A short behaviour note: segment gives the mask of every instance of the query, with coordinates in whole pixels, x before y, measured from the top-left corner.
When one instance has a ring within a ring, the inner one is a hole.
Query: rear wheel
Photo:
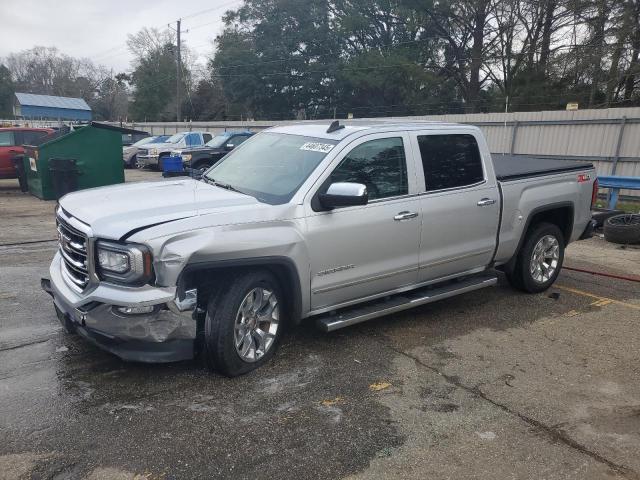
[[[518,289],[531,293],[538,293],[547,289],[554,283],[558,276],[563,263],[564,255],[564,238],[562,232],[556,225],[548,223],[541,223],[530,228],[524,243],[517,257],[515,267],[512,272],[508,272],[507,276],[511,284]]]
[[[259,367],[270,360],[276,350],[282,335],[284,315],[284,302],[280,286],[275,277],[266,271],[254,271],[235,276],[223,290],[212,296],[209,302],[205,319],[204,359],[209,369],[214,370],[231,377],[247,373]]]
[[[132,169],[137,167],[137,155],[134,154],[129,160],[127,164],[127,167]]]
[[[620,244],[629,244],[640,243],[640,214],[623,214],[607,218],[604,223],[604,236],[607,241]]]

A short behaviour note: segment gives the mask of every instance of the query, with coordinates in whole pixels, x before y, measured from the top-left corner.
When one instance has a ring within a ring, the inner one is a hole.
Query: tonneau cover
[[[562,160],[531,156],[502,154],[494,154],[492,156],[496,177],[499,181],[506,181],[538,176],[589,169],[594,168],[592,164],[588,162],[580,162],[568,160]]]

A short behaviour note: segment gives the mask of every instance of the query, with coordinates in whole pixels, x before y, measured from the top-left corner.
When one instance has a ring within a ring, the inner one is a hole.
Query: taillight
[[[598,191],[598,185],[599,185],[597,177],[596,178],[593,183],[592,188],[591,208],[593,209],[595,206],[597,201]]]

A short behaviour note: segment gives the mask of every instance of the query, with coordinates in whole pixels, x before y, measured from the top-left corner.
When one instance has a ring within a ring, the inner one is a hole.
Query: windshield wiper
[[[204,176],[202,178],[206,183],[214,185],[228,190],[247,195],[246,193],[239,190],[232,186],[233,185],[226,184],[222,182],[217,181],[214,179]]]

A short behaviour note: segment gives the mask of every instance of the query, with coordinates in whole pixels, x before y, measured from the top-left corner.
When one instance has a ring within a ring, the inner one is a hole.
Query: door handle
[[[484,198],[477,202],[477,205],[481,207],[486,206],[492,205],[496,203],[496,199]]]
[[[418,216],[418,212],[402,211],[393,217],[395,221],[399,221],[406,220],[414,218]]]

